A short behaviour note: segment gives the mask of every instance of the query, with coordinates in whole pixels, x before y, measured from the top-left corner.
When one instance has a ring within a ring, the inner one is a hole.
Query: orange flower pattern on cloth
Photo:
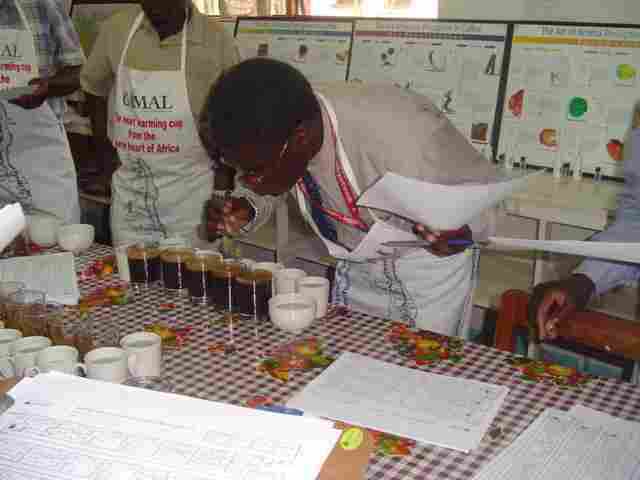
[[[272,377],[283,382],[288,382],[289,375],[292,370],[305,370],[317,368],[325,368],[331,364],[334,359],[324,354],[321,342],[317,338],[313,337],[295,341],[280,346],[273,351],[265,358],[260,361],[257,367],[257,372],[266,373]]]
[[[508,359],[508,363],[519,370],[522,381],[536,383],[546,383],[556,385],[565,388],[574,388],[579,387],[589,382],[593,377],[579,372],[574,368],[552,363],[535,360],[523,357],[512,357]]]
[[[406,324],[399,322],[393,322],[390,330],[387,336],[388,339],[399,353],[415,362],[416,365],[426,365],[443,361],[449,361],[455,363],[460,362],[462,358],[464,342],[458,338],[449,337],[424,330],[414,331],[409,328]]]

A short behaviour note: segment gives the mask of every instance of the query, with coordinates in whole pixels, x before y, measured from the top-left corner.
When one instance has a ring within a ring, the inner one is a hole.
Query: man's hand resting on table
[[[427,249],[432,254],[443,257],[450,256],[462,252],[468,247],[464,245],[450,245],[449,240],[468,240],[470,243],[473,239],[473,235],[471,229],[466,225],[457,230],[432,231],[420,224],[416,224],[414,231],[419,237],[432,243]]]
[[[560,323],[567,320],[573,313],[584,309],[595,290],[595,285],[588,276],[581,274],[574,274],[566,279],[538,284],[534,289],[529,301],[529,309],[528,314],[530,326],[537,331],[539,340],[552,340],[558,337],[557,328]]]

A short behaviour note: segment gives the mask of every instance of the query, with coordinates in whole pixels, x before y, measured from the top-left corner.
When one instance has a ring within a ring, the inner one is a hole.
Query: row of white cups
[[[161,336],[151,332],[138,332],[127,335],[120,340],[120,347],[102,347],[91,350],[85,355],[84,363],[79,363],[79,352],[75,347],[63,345],[52,346],[51,339],[37,335],[22,338],[21,331],[10,329],[0,329],[0,374],[4,377],[21,377],[54,371],[75,375],[82,375],[93,379],[118,383],[122,383],[131,377],[159,377],[162,372],[162,351]]]

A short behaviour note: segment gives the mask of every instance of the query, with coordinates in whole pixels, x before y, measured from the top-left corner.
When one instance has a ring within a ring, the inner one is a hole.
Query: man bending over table
[[[412,249],[399,259],[365,263],[343,259],[338,261],[332,301],[352,308],[445,334],[464,334],[470,312],[474,256],[449,246],[446,240],[457,237],[471,240],[472,232],[468,225],[457,231],[436,232],[381,212],[355,206],[358,196],[389,170],[404,176],[443,184],[486,183],[498,176],[495,169],[425,96],[393,86],[348,84],[344,82],[312,86],[300,72],[288,64],[269,59],[251,59],[234,66],[222,75],[213,88],[207,103],[208,137],[220,150],[225,162],[240,170],[242,183],[261,196],[259,203],[237,198],[227,204],[224,211],[210,209],[208,229],[213,232],[237,230],[250,224],[257,229],[271,214],[274,198],[291,190],[304,217],[332,254],[352,251],[365,239],[374,223],[383,222],[395,228],[411,231],[433,243],[430,250]]]

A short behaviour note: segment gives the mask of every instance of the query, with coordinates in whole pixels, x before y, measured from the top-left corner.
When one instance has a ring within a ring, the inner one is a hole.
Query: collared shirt
[[[623,191],[619,195],[615,221],[609,228],[593,237],[593,241],[622,242],[640,242],[640,128],[635,128],[630,134],[625,142],[624,176],[625,182]],[[616,287],[635,283],[640,280],[640,265],[592,259],[587,259],[574,271],[588,276],[594,283],[596,287],[595,294],[602,294]]]
[[[54,75],[62,67],[83,65],[85,58],[80,43],[79,37],[70,18],[64,10],[63,2],[57,0],[0,0],[0,28],[25,29],[18,10],[14,2],[19,1],[30,27],[34,40],[39,63],[39,77],[48,78]],[[47,100],[56,115],[61,119],[65,108],[64,97],[52,97]]]
[[[223,70],[230,67],[239,61],[239,56],[232,37],[227,34],[218,20],[201,14],[196,8],[192,6],[192,14],[187,26],[187,45],[186,74],[188,94],[192,111],[197,121],[211,86]],[[141,6],[134,6],[122,10],[102,24],[100,32],[89,57],[81,73],[81,83],[83,90],[95,96],[107,97],[113,87],[120,59],[132,26],[141,11]],[[140,26],[133,36],[126,53],[124,61],[126,66],[134,69],[151,71],[176,70],[180,69],[182,31],[162,41],[146,15]]]

